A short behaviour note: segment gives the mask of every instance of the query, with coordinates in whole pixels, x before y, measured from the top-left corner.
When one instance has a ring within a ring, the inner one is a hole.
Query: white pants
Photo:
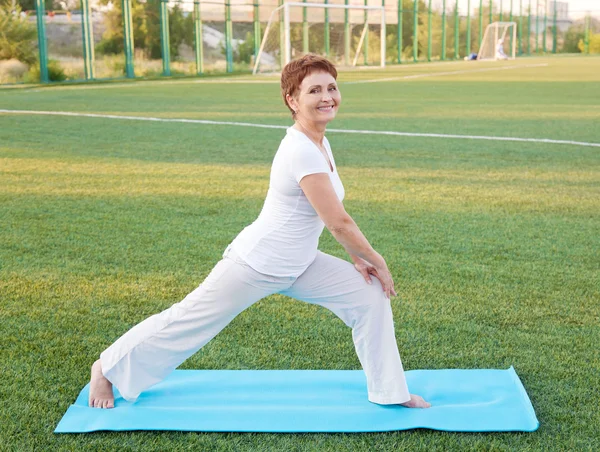
[[[310,303],[321,305],[331,310],[351,328],[356,351],[366,375],[369,401],[380,404],[395,404],[407,402],[410,398],[396,341],[390,303],[377,279],[373,277],[373,284],[369,285],[353,265],[341,259],[319,252],[315,260],[300,277],[272,277],[255,271],[231,251],[227,251],[224,258],[217,264],[201,285],[182,300],[164,311],[148,318],[132,328],[101,354],[102,373],[119,391],[126,400],[133,401],[143,391],[167,377],[175,368],[205,345],[241,312],[262,298],[275,293],[280,293]]]

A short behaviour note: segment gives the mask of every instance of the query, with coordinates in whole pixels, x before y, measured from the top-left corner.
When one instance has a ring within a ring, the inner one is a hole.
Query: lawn
[[[241,434],[146,432],[56,435],[51,432],[89,378],[89,367],[103,350],[134,324],[180,300],[201,282],[239,231],[257,217],[268,187],[270,163],[285,130],[218,124],[130,120],[115,118],[0,113],[0,399],[0,449],[7,450],[399,450],[599,450],[600,334],[600,147],[566,144],[332,132],[328,134],[346,191],[345,207],[391,267],[399,296],[392,300],[398,343],[406,369],[505,368],[513,365],[526,387],[541,425],[535,433],[469,434],[420,430],[374,434]],[[524,58],[513,62],[422,64],[340,73],[343,104],[331,128],[562,140],[600,144],[600,58]],[[292,123],[280,97],[277,77],[196,79],[0,89],[0,109],[65,112],[172,119],[228,121],[285,126]],[[182,369],[360,369],[348,328],[330,312],[277,295],[264,299],[236,318],[220,335],[182,365]],[[344,258],[344,251],[326,230],[319,249]]]

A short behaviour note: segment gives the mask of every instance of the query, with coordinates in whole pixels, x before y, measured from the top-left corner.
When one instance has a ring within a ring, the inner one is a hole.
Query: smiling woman
[[[397,346],[389,297],[396,294],[392,277],[383,257],[374,250],[343,206],[344,190],[325,132],[327,124],[334,119],[341,103],[341,96],[336,82],[337,72],[329,61],[314,55],[307,55],[286,65],[282,73],[281,86],[284,99],[293,116],[295,122],[281,142],[272,164],[269,189],[260,215],[235,238],[207,278],[181,302],[135,326],[101,354],[100,358],[93,364],[89,404],[98,408],[112,408],[114,404],[113,385],[126,400],[134,400],[145,390],[167,377],[176,367],[206,344],[242,311],[266,296],[279,293],[330,309],[351,328],[356,351],[366,375],[368,400],[378,404],[400,404],[414,409],[431,406],[420,397],[409,393]],[[354,264],[318,251],[318,243],[325,225],[348,253]]]

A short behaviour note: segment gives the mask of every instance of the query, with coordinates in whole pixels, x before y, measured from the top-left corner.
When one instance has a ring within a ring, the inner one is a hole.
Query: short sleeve
[[[293,176],[298,183],[307,175],[319,173],[329,173],[330,170],[324,157],[316,148],[307,146],[299,146],[292,151],[290,157],[290,168]]]

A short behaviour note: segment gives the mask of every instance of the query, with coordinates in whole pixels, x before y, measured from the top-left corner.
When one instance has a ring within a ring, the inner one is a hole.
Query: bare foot
[[[111,383],[102,373],[100,360],[96,360],[91,369],[91,374],[89,398],[89,406],[96,408],[114,408],[114,396]]]
[[[431,407],[431,404],[427,402],[420,396],[411,394],[411,400],[407,402],[399,404],[402,406],[409,408],[427,408]]]

